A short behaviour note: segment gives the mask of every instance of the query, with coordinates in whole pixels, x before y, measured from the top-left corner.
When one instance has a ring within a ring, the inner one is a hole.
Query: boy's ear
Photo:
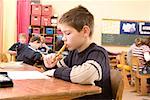
[[[84,33],[85,36],[89,36],[90,32],[90,30],[89,26],[86,25],[82,27],[84,28],[82,29]]]

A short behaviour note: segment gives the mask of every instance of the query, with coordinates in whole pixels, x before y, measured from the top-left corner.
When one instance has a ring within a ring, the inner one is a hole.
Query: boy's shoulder
[[[19,42],[17,42],[12,45],[13,46],[17,46],[21,43]]]
[[[89,47],[90,50],[100,51],[105,52],[107,52],[106,49],[101,46],[98,45],[94,43],[91,43]]]
[[[92,43],[88,46],[90,47],[88,47],[83,51],[79,54],[86,54],[94,52],[99,52],[106,53],[107,51],[101,46],[96,45],[98,44]],[[78,53],[75,49],[74,51],[70,51],[73,53]]]

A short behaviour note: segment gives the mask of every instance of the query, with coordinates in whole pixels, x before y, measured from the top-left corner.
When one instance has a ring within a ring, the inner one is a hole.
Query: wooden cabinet
[[[60,30],[58,30],[56,26],[31,26],[33,25],[29,26],[29,32],[30,30],[29,35],[30,38],[33,33],[36,34],[34,33],[39,34],[42,36],[45,37],[45,42],[49,47],[50,48],[54,51],[56,50],[56,42],[61,40],[62,38],[62,34]]]

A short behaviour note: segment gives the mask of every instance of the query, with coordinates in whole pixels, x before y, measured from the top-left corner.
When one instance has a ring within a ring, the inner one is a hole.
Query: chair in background
[[[0,62],[8,62],[8,59],[6,54],[4,53],[0,53]]]
[[[109,62],[111,68],[115,69],[116,68],[118,63],[117,56],[121,54],[119,53],[114,53],[108,52]]]
[[[147,95],[148,94],[147,91],[148,93],[147,88],[148,83],[147,85],[147,79],[150,78],[150,74],[140,74],[139,71],[140,62],[137,56],[132,56],[131,58],[131,62],[132,68],[131,77],[135,77],[135,88],[138,93],[142,95]],[[136,68],[134,71],[133,68]]]
[[[111,69],[110,74],[111,80],[111,84],[113,96],[113,99],[118,100],[122,100],[122,97],[124,88],[124,84],[122,75],[120,71],[115,69]]]
[[[131,73],[131,66],[127,65],[127,60],[126,59],[127,53],[125,52],[121,52],[121,53],[118,58],[119,62],[119,64],[117,64],[117,68],[121,71],[122,77],[123,75],[124,88],[130,88],[129,80],[127,76],[131,74],[130,71]]]
[[[16,61],[16,55],[10,54],[10,61]]]

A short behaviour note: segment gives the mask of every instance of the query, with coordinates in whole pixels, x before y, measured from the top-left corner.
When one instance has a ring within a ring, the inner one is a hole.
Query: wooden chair
[[[125,52],[121,52],[121,53],[118,59],[120,63],[121,64],[117,64],[117,69],[118,67],[120,71],[121,69],[121,73],[123,77],[124,87],[125,88],[130,88],[129,80],[128,79],[127,75],[129,75],[131,70],[131,66],[128,66],[127,64],[126,57],[127,53]]]
[[[8,59],[5,53],[0,53],[0,62],[8,62]]]
[[[135,77],[135,88],[138,93],[142,95],[147,95],[147,79],[150,78],[150,74],[139,74],[139,70],[140,62],[137,56],[133,56],[131,57],[131,61],[132,69],[134,67],[135,68],[136,66],[136,70],[132,70],[131,77]]]
[[[16,55],[10,54],[10,61],[16,61]]]
[[[110,73],[111,81],[112,91],[113,95],[113,99],[118,100],[122,100],[122,96],[124,88],[123,78],[120,71],[115,69],[111,69]]]
[[[121,54],[119,53],[114,53],[108,52],[109,62],[111,68],[115,69],[116,68],[118,63],[117,56]]]

